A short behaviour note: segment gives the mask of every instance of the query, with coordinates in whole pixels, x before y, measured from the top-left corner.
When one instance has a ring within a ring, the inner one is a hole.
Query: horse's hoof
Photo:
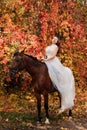
[[[50,119],[46,118],[45,124],[48,125],[50,124],[49,120]]]
[[[72,120],[72,116],[69,116],[69,120]]]
[[[58,115],[63,113],[64,111],[65,110],[59,109]]]

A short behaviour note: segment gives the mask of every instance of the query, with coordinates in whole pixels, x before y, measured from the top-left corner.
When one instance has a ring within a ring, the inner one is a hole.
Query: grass
[[[0,111],[0,117],[2,118],[0,122],[0,130],[30,130],[34,129],[32,130],[36,129],[37,125],[36,120],[37,122],[37,115],[36,117],[37,112],[36,114],[30,113],[14,112],[16,111],[12,112],[6,112],[2,111],[1,113]],[[59,119],[62,119],[62,115],[58,116],[51,115],[50,119],[52,123],[54,120],[54,122]],[[44,125],[45,115],[46,114],[42,113],[42,117],[43,127]]]
[[[7,119],[11,121],[11,123],[16,121],[16,120],[21,122],[26,121],[27,123],[28,120],[35,121],[36,119],[36,115],[35,115],[31,113],[27,114],[29,113],[25,113],[11,112],[0,112],[0,115],[4,121],[5,120]]]

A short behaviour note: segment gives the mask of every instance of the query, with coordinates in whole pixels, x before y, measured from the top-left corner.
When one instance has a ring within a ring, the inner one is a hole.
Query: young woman
[[[54,86],[59,92],[61,96],[61,107],[59,111],[59,113],[60,113],[66,110],[67,109],[72,109],[72,108],[74,105],[75,92],[74,77],[72,72],[69,68],[64,66],[60,61],[58,57],[56,56],[59,49],[59,46],[57,45],[58,41],[58,38],[56,37],[55,36],[52,40],[52,44],[46,47],[45,53],[45,57],[44,55],[43,59],[46,64],[48,69],[49,75],[52,81]]]

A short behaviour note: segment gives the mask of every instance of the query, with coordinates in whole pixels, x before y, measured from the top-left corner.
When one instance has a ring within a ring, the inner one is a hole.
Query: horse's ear
[[[19,51],[17,49],[14,54],[14,57],[18,55],[19,55]]]
[[[19,53],[24,54],[24,51],[26,50],[23,50]]]

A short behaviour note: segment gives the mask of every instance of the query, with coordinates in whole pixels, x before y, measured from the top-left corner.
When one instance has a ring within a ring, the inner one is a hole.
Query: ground
[[[4,120],[3,118],[1,122],[0,120],[0,130],[87,130],[87,116],[82,116],[76,117],[78,116],[74,115],[73,119],[68,119],[67,117],[63,119],[63,117],[60,118],[58,117],[57,116],[55,120],[55,115],[50,121],[51,124],[50,125],[46,125],[43,123],[40,125],[38,125],[34,122],[33,115],[29,118],[24,120],[25,119],[19,120],[17,116],[14,120],[14,122],[8,119],[8,118]],[[0,118],[2,118],[1,116]]]
[[[1,95],[0,98],[0,130],[87,130],[87,103],[86,92],[84,92],[84,97],[83,94],[82,94],[78,92],[76,96],[75,105],[73,109],[73,115],[72,119],[69,119],[68,115],[68,111],[66,111],[63,113],[59,115],[58,114],[59,99],[58,98],[57,93],[55,93],[49,96],[49,109],[50,121],[50,125],[46,125],[44,124],[45,118],[45,114],[43,104],[43,96],[42,99],[42,124],[37,124],[36,119],[37,121],[37,113],[36,104],[36,100],[34,96],[35,95],[28,92],[25,94],[19,94]],[[83,97],[81,99],[80,101],[80,97]]]

